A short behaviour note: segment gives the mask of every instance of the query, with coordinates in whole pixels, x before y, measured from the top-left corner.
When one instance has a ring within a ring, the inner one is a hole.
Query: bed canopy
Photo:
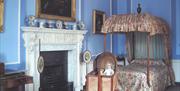
[[[170,30],[167,23],[162,19],[158,17],[150,15],[151,14],[144,13],[142,14],[128,14],[118,15],[114,15],[108,18],[104,23],[102,27],[102,28],[101,32],[106,34],[107,33],[126,33],[128,35],[130,33],[134,32],[138,32],[149,33],[149,35],[147,39],[148,40],[150,41],[150,36],[159,35],[163,35],[164,39],[165,51],[166,58],[164,58],[166,61],[166,63],[170,63],[170,47],[169,30]],[[131,36],[127,36],[127,40],[128,42],[131,41],[129,37]],[[128,46],[127,48],[128,50],[129,45],[126,46]],[[129,44],[131,43],[126,43]]]
[[[146,13],[142,13],[144,14],[128,14],[118,15],[114,15],[110,17],[105,21],[101,32],[104,33],[121,32],[133,32],[137,31],[142,32],[147,32],[151,34],[149,35],[163,34],[168,35],[169,29],[166,23],[161,18],[154,16],[151,15]]]
[[[132,38],[128,38],[130,37],[129,34],[133,32],[143,32],[148,33],[147,40],[147,55],[148,59],[147,66],[147,82],[150,87],[149,79],[150,81],[150,66],[149,68],[150,62],[150,56],[149,58],[150,52],[150,43],[152,36],[157,35],[162,35],[164,40],[164,45],[165,57],[163,58],[165,62],[165,63],[168,67],[170,78],[173,84],[174,82],[174,77],[171,71],[172,67],[171,68],[170,53],[171,53],[170,46],[169,32],[170,30],[167,23],[162,19],[158,17],[145,13],[140,13],[138,14],[130,14],[114,15],[110,17],[107,19],[106,20],[103,25],[102,28],[101,32],[105,34],[108,33],[125,33],[126,35],[126,46],[128,54],[128,62],[131,62],[132,58],[131,50],[130,41],[132,41]]]

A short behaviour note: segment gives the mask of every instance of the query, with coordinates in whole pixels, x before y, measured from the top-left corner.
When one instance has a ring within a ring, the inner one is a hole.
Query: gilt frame
[[[52,0],[36,0],[36,16],[40,18],[51,19],[57,20],[68,21],[75,21],[76,19],[76,0],[66,0],[68,1],[62,0],[56,0],[58,1]],[[42,7],[46,7],[44,6],[48,4],[44,4],[44,2],[52,3],[56,2],[58,3],[54,3],[56,4],[50,6],[50,3],[49,5],[51,8],[58,7],[67,6],[70,11],[69,12],[67,17],[67,14],[64,14],[69,11],[67,10],[64,8],[55,8],[58,10],[56,10],[52,13],[57,13],[59,11],[64,11],[64,13],[63,13],[63,12],[58,13],[60,14],[60,13],[65,15],[50,14],[48,11],[49,10],[51,9],[45,8],[47,9],[42,9]],[[72,5],[69,5],[70,4]],[[46,11],[47,10],[47,13]]]
[[[106,17],[105,12],[97,10],[93,10],[93,33],[96,34],[102,34],[101,31],[101,29]]]
[[[3,30],[3,26],[4,14],[4,0],[0,0],[0,32],[4,31]]]

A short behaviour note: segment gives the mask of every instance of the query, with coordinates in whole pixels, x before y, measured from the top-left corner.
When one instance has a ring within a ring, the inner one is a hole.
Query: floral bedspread
[[[147,65],[143,63],[141,63],[135,62],[127,66],[123,67],[119,67],[118,72],[118,80],[117,87],[117,91],[164,91],[165,87],[168,87],[166,86],[170,85],[170,78],[168,74],[168,69],[166,65],[156,64],[151,64],[150,67],[150,87],[148,86],[147,81]]]

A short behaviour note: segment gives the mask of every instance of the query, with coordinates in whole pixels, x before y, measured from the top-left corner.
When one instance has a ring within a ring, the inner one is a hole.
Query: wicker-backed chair
[[[105,69],[107,65],[111,65],[111,66],[114,71],[115,72],[116,72],[117,66],[117,59],[116,58],[112,53],[108,52],[104,52],[100,54],[99,54],[96,59],[94,63],[94,68],[97,72],[98,74],[102,75],[101,72],[101,71],[105,70]]]
[[[94,62],[94,70],[87,75],[87,80],[86,85],[87,83],[86,91],[115,91],[115,88],[117,81],[116,77],[117,73],[116,71],[117,67],[117,62],[116,58],[112,53],[108,52],[105,52],[101,53],[101,54],[97,56],[96,60]],[[113,74],[109,76],[102,74],[102,72],[100,72],[105,70],[107,65],[110,65],[111,67],[114,71],[114,73]]]

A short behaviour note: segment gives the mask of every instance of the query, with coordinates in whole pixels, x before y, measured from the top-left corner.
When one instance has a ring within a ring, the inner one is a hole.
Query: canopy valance
[[[108,18],[104,23],[102,27],[102,31],[100,32],[104,33],[121,32],[133,32],[137,31],[142,32],[148,32],[151,34],[149,35],[162,34],[166,34],[164,35],[168,34],[169,30],[169,28],[165,21],[158,17],[150,15],[151,14],[144,13],[142,14],[128,14],[114,15]]]

